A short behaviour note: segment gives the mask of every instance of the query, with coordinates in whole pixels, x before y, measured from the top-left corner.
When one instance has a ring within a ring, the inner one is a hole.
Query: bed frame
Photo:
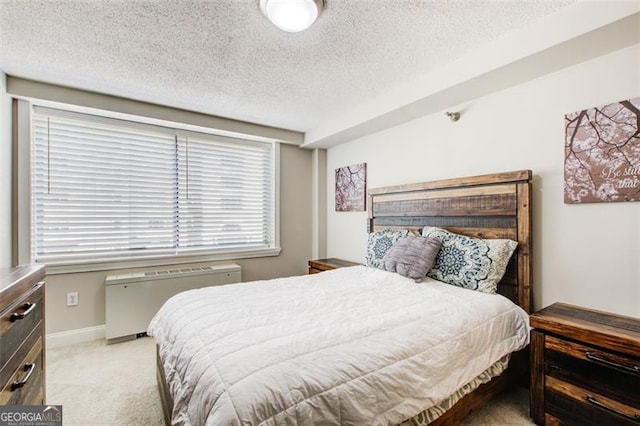
[[[419,230],[425,226],[437,226],[457,233],[480,238],[508,238],[518,242],[518,247],[509,264],[504,277],[498,285],[498,292],[507,297],[526,311],[531,313],[531,252],[530,248],[531,214],[531,187],[532,172],[528,170],[511,172],[371,189],[368,192],[367,206],[369,215],[368,226],[369,232],[390,228]]]
[[[508,238],[518,242],[518,246],[498,287],[498,292],[511,300],[530,314],[532,309],[531,285],[532,281],[531,254],[531,190],[532,172],[528,170],[518,171],[370,189],[367,196],[368,228],[370,232],[382,229],[412,229],[417,231],[426,226],[435,226],[447,229],[453,232],[479,238]],[[464,397],[431,424],[436,425],[458,424],[469,414],[485,404],[512,382],[526,379],[528,368],[527,350],[523,350],[513,355],[508,370]]]
[[[369,189],[367,200],[369,231],[393,228],[418,230],[425,226],[438,226],[458,233],[481,238],[509,238],[518,242],[518,246],[498,287],[498,292],[516,303],[530,314],[531,310],[531,193],[532,172],[528,170],[518,171],[379,188]],[[458,424],[471,412],[481,407],[517,378],[525,377],[528,366],[526,350],[513,355],[509,367],[504,374],[483,385],[464,397],[431,424],[436,425]],[[173,403],[166,381],[159,354],[157,360],[157,378],[166,424],[170,426]]]

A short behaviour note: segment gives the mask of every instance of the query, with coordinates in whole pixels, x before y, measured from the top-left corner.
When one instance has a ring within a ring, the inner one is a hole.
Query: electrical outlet
[[[67,294],[67,306],[77,306],[79,301],[78,298],[78,292],[70,292],[68,293]]]

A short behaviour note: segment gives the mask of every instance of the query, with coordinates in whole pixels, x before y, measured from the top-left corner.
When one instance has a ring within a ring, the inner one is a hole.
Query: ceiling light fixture
[[[275,25],[283,31],[292,32],[299,32],[305,30],[313,24],[324,8],[324,0],[259,0],[260,7],[265,16]]]

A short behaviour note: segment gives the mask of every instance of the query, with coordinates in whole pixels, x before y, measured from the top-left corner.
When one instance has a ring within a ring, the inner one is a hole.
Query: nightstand
[[[309,274],[319,273],[323,271],[336,269],[338,268],[354,266],[361,265],[358,263],[344,260],[336,258],[328,258],[324,259],[309,260],[308,264],[309,266]]]
[[[560,303],[556,303],[531,315],[531,385],[530,390],[531,416],[538,425],[640,425],[640,319],[611,314]]]

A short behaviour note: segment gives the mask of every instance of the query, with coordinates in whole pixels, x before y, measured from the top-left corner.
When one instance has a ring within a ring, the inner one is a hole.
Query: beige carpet
[[[63,424],[88,426],[93,425],[131,425],[142,426],[163,424],[161,405],[155,379],[155,344],[151,338],[143,338],[132,341],[108,345],[100,341],[47,350],[47,404],[61,404],[63,408]],[[533,425],[528,415],[528,395],[526,389],[517,388],[506,392],[483,409],[468,418],[465,425]]]

